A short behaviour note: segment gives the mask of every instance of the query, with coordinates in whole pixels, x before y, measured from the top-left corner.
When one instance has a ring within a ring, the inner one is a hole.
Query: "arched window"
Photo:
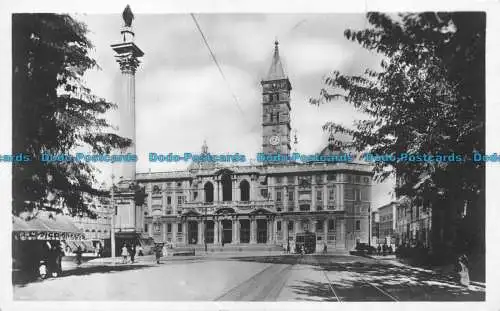
[[[248,182],[249,181],[244,180],[240,182],[240,200],[243,201],[249,201],[250,199],[250,186]]]
[[[232,201],[232,183],[231,176],[228,174],[224,174],[221,179],[222,183],[222,187],[223,193],[222,192],[223,200],[224,201]]]
[[[205,197],[205,202],[210,203],[212,203],[214,200],[214,188],[212,183],[211,182],[207,182],[204,187]]]

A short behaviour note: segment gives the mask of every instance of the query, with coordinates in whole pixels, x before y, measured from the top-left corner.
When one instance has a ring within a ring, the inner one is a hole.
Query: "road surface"
[[[14,285],[14,300],[116,300],[185,301],[308,301],[331,302],[370,301],[483,301],[485,297],[484,286],[476,285],[466,289],[459,285],[451,277],[418,268],[392,264],[386,261],[352,256],[289,255],[277,256],[252,256],[233,258],[190,258],[163,261],[160,265],[149,262],[111,266],[85,266],[69,271],[59,278]]]

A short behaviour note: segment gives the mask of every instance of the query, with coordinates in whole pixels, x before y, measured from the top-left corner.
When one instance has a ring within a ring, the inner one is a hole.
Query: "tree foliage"
[[[455,207],[460,211],[466,201],[468,212],[478,216],[476,226],[484,227],[484,190],[485,164],[471,161],[472,151],[485,153],[485,33],[486,15],[480,12],[451,12],[443,13],[400,14],[396,17],[377,13],[366,14],[371,27],[360,31],[346,30],[344,34],[347,39],[382,55],[381,70],[367,69],[363,75],[345,75],[337,71],[326,78],[325,85],[318,98],[310,100],[315,106],[329,102],[346,102],[366,114],[368,119],[358,121],[351,127],[331,121],[324,125],[324,130],[351,135],[353,140],[344,147],[380,155],[397,155],[405,152],[417,154],[447,155],[454,153],[462,156],[463,161],[458,163],[400,161],[395,163],[375,162],[375,178],[382,181],[391,175],[396,177],[396,196],[406,196],[424,206],[432,205],[434,209]]]
[[[87,70],[98,68],[96,61],[89,56],[89,50],[93,48],[92,43],[86,38],[87,30],[86,26],[67,15],[45,14],[14,14],[12,18],[13,60],[13,154],[22,153],[27,155],[33,160],[23,163],[13,163],[13,213],[17,214],[23,211],[34,207],[55,208],[64,205],[74,214],[87,210],[84,196],[104,194],[102,190],[95,186],[95,167],[83,162],[62,162],[44,163],[39,160],[42,153],[59,154],[69,154],[82,146],[96,153],[108,153],[114,148],[122,148],[130,145],[131,141],[112,133],[112,127],[104,117],[104,113],[110,109],[115,109],[116,105],[94,95],[85,85],[83,77]]]
[[[420,154],[458,154],[468,157],[461,163],[412,163],[408,162],[388,163],[377,162],[375,168],[376,178],[383,180],[393,173],[398,177],[397,194],[422,197],[437,196],[446,197],[459,194],[464,199],[476,196],[483,189],[484,163],[474,163],[469,159],[472,151],[485,152],[485,112],[484,83],[485,13],[439,13],[405,14],[395,18],[379,13],[369,13],[367,17],[372,27],[359,31],[345,30],[345,37],[383,55],[380,71],[366,70],[364,75],[350,76],[335,72],[327,78],[319,99],[312,99],[312,103],[317,105],[334,100],[343,100],[370,116],[366,120],[358,121],[353,128],[333,122],[326,123],[324,129],[351,135],[354,139],[343,147],[352,147],[359,151],[369,150],[376,154],[399,154],[405,152]]]

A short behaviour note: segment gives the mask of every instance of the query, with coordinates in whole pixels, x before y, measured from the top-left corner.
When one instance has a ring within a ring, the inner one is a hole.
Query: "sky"
[[[364,14],[194,14],[224,74],[225,80],[213,61],[190,14],[135,14],[133,25],[136,43],[145,53],[136,75],[136,152],[139,158],[137,172],[178,170],[186,167],[187,163],[150,163],[146,156],[151,152],[165,154],[169,153],[200,152],[203,141],[207,141],[209,152],[213,154],[239,153],[253,159],[261,149],[261,81],[270,67],[274,49],[274,41],[278,39],[281,59],[292,85],[291,100],[292,130],[297,132],[298,144],[292,147],[302,154],[315,154],[327,145],[328,134],[322,130],[322,125],[329,120],[348,125],[364,116],[345,103],[337,101],[319,107],[309,104],[309,99],[318,96],[325,76],[334,71],[352,75],[362,74],[367,68],[379,69],[380,56],[346,39],[343,35],[345,29],[364,29],[368,24]],[[75,18],[86,23],[89,29],[89,38],[95,46],[91,52],[101,69],[88,72],[86,78],[87,84],[95,94],[113,102],[118,102],[121,74],[110,45],[120,41],[120,32],[123,22],[120,14],[92,15],[77,14]],[[393,184],[392,180],[374,186],[372,191],[373,207],[377,207],[390,201]],[[108,166],[98,166],[102,171],[100,178],[107,181],[111,173]],[[117,124],[117,111],[108,114],[111,124]]]

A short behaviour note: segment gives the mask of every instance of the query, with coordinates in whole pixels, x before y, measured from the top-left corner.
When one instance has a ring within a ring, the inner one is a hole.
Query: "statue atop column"
[[[125,27],[131,27],[133,19],[134,19],[134,14],[133,14],[131,9],[129,5],[127,5],[122,14],[123,19],[125,24]]]

